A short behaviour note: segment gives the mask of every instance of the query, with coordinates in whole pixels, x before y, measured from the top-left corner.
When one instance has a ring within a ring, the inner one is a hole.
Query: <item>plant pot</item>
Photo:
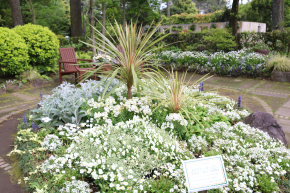
[[[256,49],[255,52],[260,53],[266,55],[270,54],[269,53],[269,50],[267,49]]]

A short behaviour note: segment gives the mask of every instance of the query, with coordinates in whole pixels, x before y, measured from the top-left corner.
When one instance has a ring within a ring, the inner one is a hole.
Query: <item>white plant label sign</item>
[[[225,186],[229,185],[228,184],[228,182],[223,160],[220,154],[219,156],[214,156],[202,158],[183,161],[183,166],[186,179],[187,186],[188,188],[188,192],[193,192],[206,190],[213,189]]]

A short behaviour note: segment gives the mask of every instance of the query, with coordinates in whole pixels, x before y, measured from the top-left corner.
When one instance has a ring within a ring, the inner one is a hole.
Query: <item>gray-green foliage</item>
[[[100,82],[89,80],[83,83],[80,83],[81,87],[76,89],[75,85],[68,83],[64,83],[54,89],[52,95],[44,95],[45,100],[40,101],[40,108],[32,110],[34,114],[34,120],[41,120],[42,117],[47,117],[59,121],[54,123],[55,126],[65,123],[72,123],[77,125],[81,122],[83,117],[87,114],[84,113],[86,112],[81,110],[81,106],[85,100],[83,99],[89,99],[93,97],[98,97],[103,93],[104,87],[100,86],[96,87]],[[120,82],[117,80],[113,80],[107,91],[108,92]]]

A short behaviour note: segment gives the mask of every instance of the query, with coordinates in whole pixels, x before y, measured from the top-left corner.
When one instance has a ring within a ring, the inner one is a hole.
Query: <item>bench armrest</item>
[[[93,60],[91,59],[76,59],[82,61],[86,61],[93,62]]]

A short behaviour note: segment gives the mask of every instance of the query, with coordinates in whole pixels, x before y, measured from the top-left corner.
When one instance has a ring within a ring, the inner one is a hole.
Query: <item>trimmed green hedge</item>
[[[25,41],[28,47],[28,51],[30,59],[30,64],[34,67],[41,73],[45,72],[46,71],[51,71],[53,67],[56,63],[58,61],[59,51],[59,46],[60,44],[58,39],[56,35],[50,30],[46,27],[43,27],[39,25],[27,24],[23,26],[18,26],[14,28],[14,31],[22,37]]]
[[[289,30],[284,30],[284,32],[278,32],[280,31],[261,33],[263,32],[246,32],[238,33],[237,36],[237,49],[250,48],[254,46],[258,42],[263,42],[269,46],[271,50],[281,52],[288,52],[290,49],[290,30],[288,29]],[[210,35],[210,31],[206,31],[202,32],[195,33],[179,34],[171,34],[164,38],[163,43],[173,45],[183,50],[186,50],[186,47],[194,45],[201,45],[205,46],[206,42],[205,41],[205,37],[209,35]]]
[[[26,70],[30,69],[29,63],[28,48],[23,38],[14,31],[7,28],[0,27],[0,67],[1,65],[0,71],[0,75],[15,75],[20,73]]]

